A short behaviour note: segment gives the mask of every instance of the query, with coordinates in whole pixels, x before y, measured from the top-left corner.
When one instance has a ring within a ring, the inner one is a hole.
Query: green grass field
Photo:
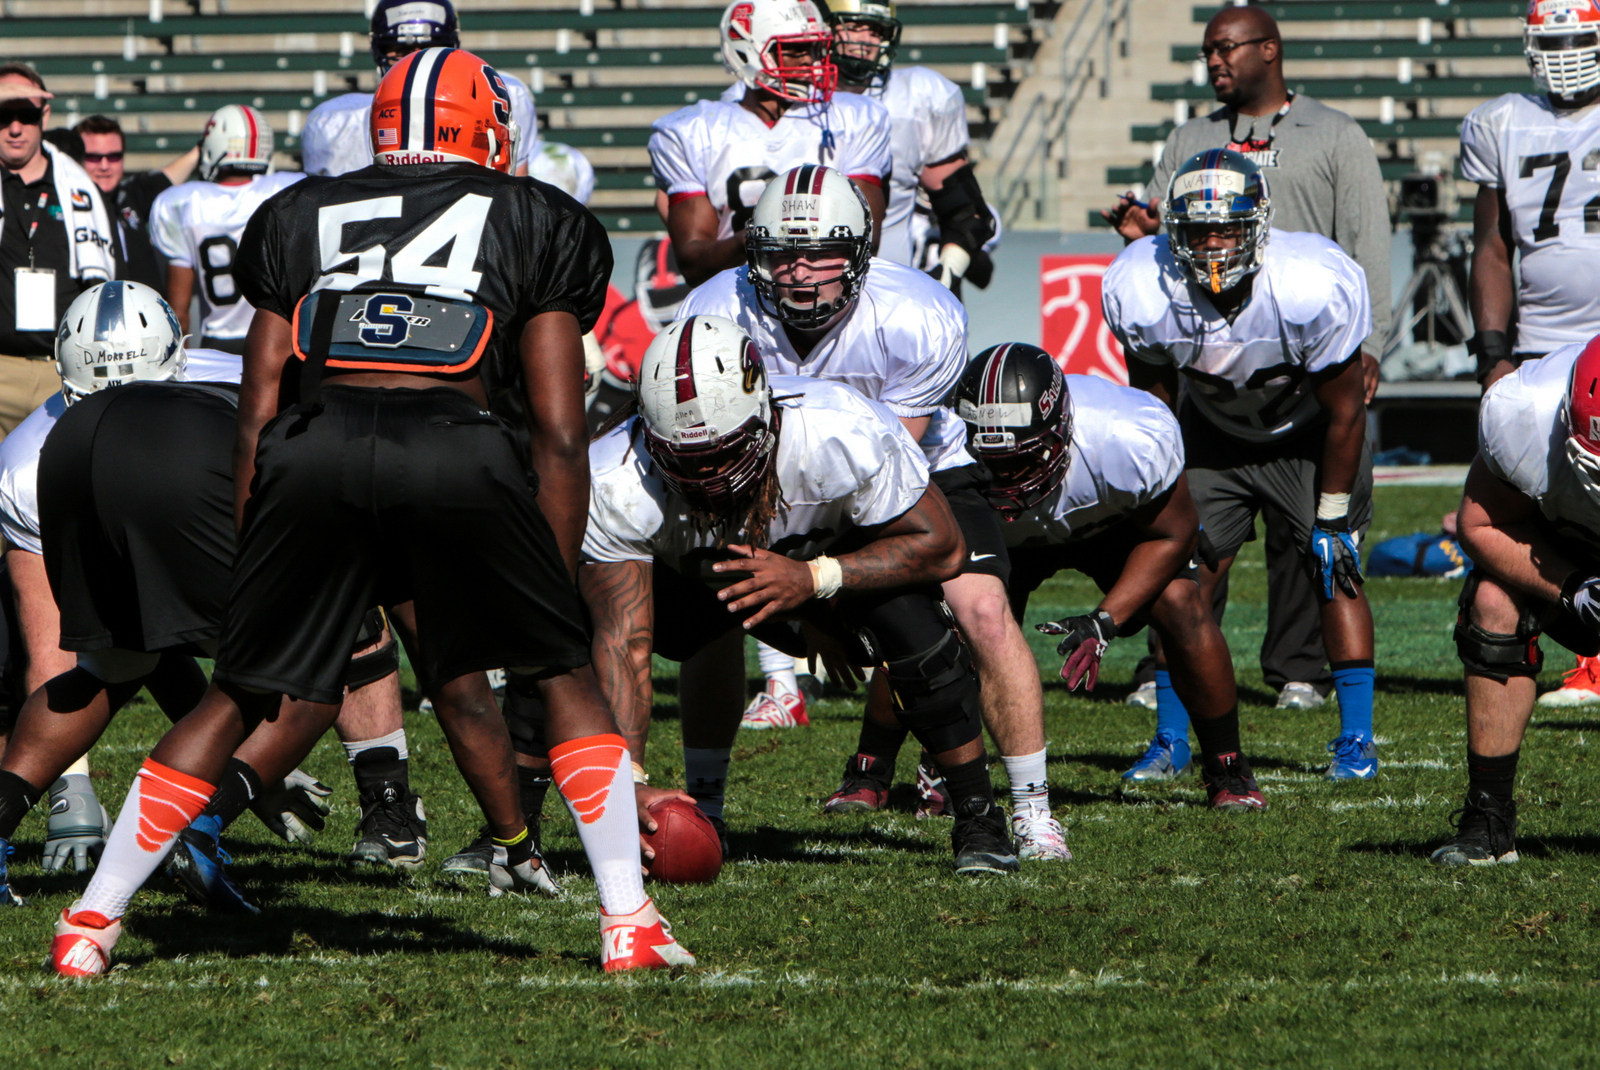
[[[734,857],[714,887],[659,890],[659,902],[703,965],[679,976],[607,978],[599,970],[595,896],[567,818],[549,804],[546,839],[566,900],[488,899],[483,888],[438,880],[436,865],[479,824],[431,718],[408,716],[414,781],[428,804],[433,864],[412,883],[356,881],[338,865],[356,816],[352,785],[336,743],[325,741],[306,766],[337,789],[334,821],[310,851],[284,848],[248,816],[237,827],[234,875],[267,909],[251,922],[200,915],[159,878],[136,902],[113,975],[94,983],[59,982],[41,971],[50,925],[84,880],[38,871],[42,816],[23,824],[11,874],[30,905],[0,914],[0,1066],[13,1067],[758,1067],[906,1067],[1595,1066],[1599,1061],[1600,843],[1593,810],[1600,783],[1589,740],[1600,739],[1600,712],[1541,712],[1523,749],[1521,864],[1477,872],[1440,872],[1426,864],[1464,790],[1461,676],[1450,638],[1457,584],[1424,580],[1370,582],[1378,630],[1380,779],[1335,787],[1319,779],[1336,712],[1275,712],[1254,661],[1264,621],[1261,560],[1255,543],[1241,557],[1226,629],[1241,677],[1245,738],[1272,806],[1268,814],[1225,817],[1207,812],[1197,780],[1128,793],[1118,775],[1148,740],[1152,716],[1119,703],[1141,643],[1113,644],[1097,698],[1073,698],[1046,686],[1054,802],[1076,856],[1069,864],[1029,864],[1015,879],[960,880],[949,871],[948,822],[912,819],[909,788],[896,793],[894,811],[862,819],[826,819],[818,812],[855,740],[857,708],[844,701],[822,703],[811,729],[741,736],[728,813]],[[114,807],[164,722],[150,707],[128,710],[95,752],[101,797]],[[1381,488],[1372,540],[1434,527],[1456,496],[1445,489]],[[651,766],[659,784],[682,774],[671,680],[664,683]],[[1092,606],[1090,585],[1073,579],[1048,586],[1034,606],[1038,619]],[[1547,648],[1550,685],[1571,655]]]

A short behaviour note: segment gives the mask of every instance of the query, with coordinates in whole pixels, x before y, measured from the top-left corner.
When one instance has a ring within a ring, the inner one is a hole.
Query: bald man
[[[1282,67],[1282,42],[1276,21],[1260,7],[1225,7],[1206,26],[1202,50],[1214,93],[1221,106],[1180,126],[1167,140],[1148,189],[1148,210],[1127,193],[1103,216],[1129,241],[1157,232],[1161,205],[1172,172],[1196,153],[1223,146],[1245,154],[1261,168],[1269,183],[1275,229],[1318,233],[1335,241],[1365,272],[1371,304],[1372,332],[1362,347],[1368,401],[1377,385],[1377,362],[1391,322],[1389,208],[1376,156],[1368,138],[1350,116],[1287,88]],[[1266,682],[1280,692],[1279,708],[1319,706],[1333,683],[1325,662],[1316,600],[1297,545],[1281,544],[1269,534],[1266,547],[1269,571],[1268,624],[1260,659]]]

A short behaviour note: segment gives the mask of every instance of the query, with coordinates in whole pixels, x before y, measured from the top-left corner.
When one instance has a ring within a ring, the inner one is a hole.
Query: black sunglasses
[[[42,125],[44,112],[42,107],[28,105],[22,106],[14,105],[0,106],[0,126],[9,126],[19,121],[25,125]]]
[[[1263,43],[1273,38],[1267,37],[1237,42],[1223,41],[1214,45],[1203,45],[1199,51],[1200,58],[1208,59],[1214,54],[1225,58],[1238,48],[1248,45]]]
[[[95,153],[85,153],[84,158],[85,162],[90,163],[102,163],[107,162],[112,163],[121,162],[124,158],[124,151],[101,154]]]

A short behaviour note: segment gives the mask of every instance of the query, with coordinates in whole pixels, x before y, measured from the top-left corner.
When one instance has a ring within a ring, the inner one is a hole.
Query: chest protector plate
[[[296,306],[293,321],[294,353],[304,362],[326,353],[326,366],[331,369],[412,373],[457,373],[472,369],[482,356],[493,329],[493,312],[484,306],[457,301],[426,298],[399,292],[348,293],[324,289],[307,294]]]

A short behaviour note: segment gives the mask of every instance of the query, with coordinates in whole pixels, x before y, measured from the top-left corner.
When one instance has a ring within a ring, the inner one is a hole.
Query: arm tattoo
[[[875,539],[854,552],[838,556],[844,589],[855,590],[936,584],[953,577],[959,569],[962,540],[948,507],[939,494],[931,505],[929,495],[925,495],[912,509],[881,529]]]
[[[653,642],[653,598],[650,562],[628,562],[582,565],[579,571],[579,585],[593,618],[595,630],[592,648],[593,666],[603,695],[635,759],[642,761],[648,734],[653,695],[650,671]]]

